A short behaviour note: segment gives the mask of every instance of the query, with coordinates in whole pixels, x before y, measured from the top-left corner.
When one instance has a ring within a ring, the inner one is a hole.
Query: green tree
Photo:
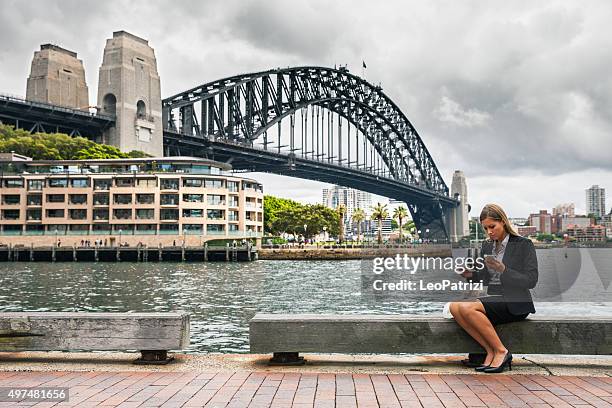
[[[339,241],[340,243],[344,242],[344,217],[347,211],[346,205],[342,204],[336,208],[337,215],[338,213],[339,223]]]
[[[382,205],[381,203],[377,203],[377,205],[372,208],[373,211],[371,217],[372,220],[378,220],[378,243],[382,245],[382,220],[388,218],[389,216],[386,204]]]
[[[298,208],[301,204],[295,201],[289,199],[274,197],[276,196],[266,195],[264,198],[264,230],[266,233],[273,234],[283,232],[278,230],[274,230],[273,226],[277,218],[278,213],[283,210],[293,210]]]
[[[357,223],[357,231],[358,241],[361,234],[361,223],[366,219],[366,215],[363,209],[359,208],[357,208],[353,213],[352,217],[352,221]]]
[[[48,133],[36,133],[32,134],[22,129],[15,129],[11,126],[5,125],[0,125],[0,152],[13,152],[30,157],[35,160],[77,160],[100,159],[136,158],[151,157],[141,151],[133,151],[129,153],[123,153],[116,147],[97,143],[82,137],[72,137],[66,134],[58,133],[46,134]]]
[[[399,228],[399,237],[401,243],[402,241],[403,235],[402,228],[403,220],[408,217],[408,212],[406,208],[402,206],[395,208],[394,212],[393,213],[393,218],[398,220]]]

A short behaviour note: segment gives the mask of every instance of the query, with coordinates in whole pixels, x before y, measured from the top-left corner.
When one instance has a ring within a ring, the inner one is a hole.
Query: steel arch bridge
[[[411,123],[392,100],[380,88],[349,72],[346,68],[334,69],[322,67],[294,67],[234,76],[204,84],[163,100],[164,145],[165,155],[195,155],[230,162],[235,170],[267,172],[339,184],[406,202],[418,229],[429,232],[426,238],[449,239],[452,210],[459,202],[450,197],[448,189],[424,143]]]

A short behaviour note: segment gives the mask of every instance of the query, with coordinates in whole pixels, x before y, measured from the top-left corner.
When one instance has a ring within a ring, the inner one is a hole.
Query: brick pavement
[[[607,407],[612,408],[612,377],[586,377],[564,376],[467,374],[456,375],[432,374],[348,374],[250,372],[246,371],[193,372],[22,372],[6,371],[0,373],[0,387],[21,386],[70,387],[70,402],[40,402],[0,403],[0,407],[9,406],[60,407],[203,407],[330,407],[423,407],[427,408],[476,407]]]

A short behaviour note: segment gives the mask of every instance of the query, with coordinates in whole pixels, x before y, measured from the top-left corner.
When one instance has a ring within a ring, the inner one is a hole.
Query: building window
[[[161,179],[161,189],[164,190],[178,190],[179,186],[179,180],[177,179]]]
[[[119,204],[123,205],[132,203],[132,195],[130,194],[114,194],[113,199],[114,204]]]
[[[207,212],[207,219],[210,220],[223,220],[225,216],[225,212],[224,210],[214,209],[208,209]]]
[[[176,209],[161,209],[160,212],[160,219],[163,220],[178,220],[179,216],[179,211]]]
[[[3,195],[2,198],[2,203],[6,205],[16,205],[20,204],[20,195],[16,194],[14,195],[10,194],[12,195]]]
[[[86,204],[87,202],[87,195],[85,194],[70,194],[69,197],[69,202],[72,204]]]
[[[2,226],[3,235],[21,235],[22,231],[22,226],[20,225],[6,225]]]
[[[228,212],[228,221],[239,221],[239,213],[240,212],[231,210],[231,211]]]
[[[69,213],[69,219],[76,220],[85,220],[87,217],[87,210],[85,209],[70,209],[68,215]]]
[[[203,202],[203,194],[183,194],[183,201],[186,202]]]
[[[5,179],[4,182],[4,187],[9,188],[21,188],[24,186],[24,182],[23,179]]]
[[[93,212],[93,219],[96,220],[108,220],[109,218],[109,210],[107,209],[94,209]]]
[[[94,194],[94,196],[93,201],[94,205],[109,205],[109,195],[108,193],[106,194]]]
[[[178,205],[179,201],[178,196],[178,194],[161,194],[160,199],[161,205]]]
[[[225,225],[221,224],[208,224],[207,227],[207,233],[215,233],[224,232],[225,230]]]
[[[63,194],[47,194],[47,199],[45,200],[49,203],[64,203],[65,201],[65,195]]]
[[[238,196],[229,196],[229,206],[232,207],[238,207],[239,205],[239,200]]]
[[[109,190],[110,187],[112,183],[110,179],[94,179],[94,190]]]
[[[159,226],[159,230],[160,234],[174,234],[178,235],[178,225],[176,224],[163,224]]]
[[[191,218],[194,217],[199,218],[203,217],[203,210],[201,209],[184,209],[182,213],[183,217]]]
[[[68,179],[62,179],[52,178],[48,180],[48,183],[49,187],[54,188],[63,188],[68,187]]]
[[[132,210],[130,209],[114,209],[113,212],[113,219],[117,219],[121,220],[126,219],[132,219]]]
[[[200,224],[183,224],[183,233],[186,234],[202,234],[203,230],[203,226]]]
[[[43,235],[44,233],[45,226],[43,225],[39,225],[33,224],[35,225],[26,225],[26,235]]]
[[[154,235],[157,231],[157,225],[155,224],[138,224],[137,226],[136,224],[136,229],[137,233],[142,234],[149,234]]]
[[[87,233],[89,230],[89,225],[75,224],[69,226],[69,228],[71,232],[83,233]]]
[[[118,187],[133,187],[134,185],[134,179],[132,178],[116,178],[115,181],[115,186]]]
[[[154,209],[137,209],[136,212],[136,219],[153,219],[154,217]]]
[[[145,119],[147,115],[146,114],[146,106],[144,101],[140,100],[137,103],[137,118],[140,119]]]
[[[38,194],[29,194],[27,197],[27,205],[34,206],[38,206],[42,205],[42,195]]]
[[[63,218],[64,216],[64,209],[47,209],[46,212],[46,217],[51,218]]]
[[[70,182],[71,182],[71,186],[75,188],[84,188],[89,187],[89,180],[87,179],[71,179]]]
[[[102,106],[103,104],[102,112],[105,114],[115,115],[116,113],[116,105],[117,101],[116,97],[112,94],[109,93],[104,96]]]
[[[223,180],[215,179],[206,179],[205,187],[208,188],[224,188],[224,185]]]
[[[183,179],[183,187],[202,187],[202,179],[198,179],[187,178]]]
[[[16,209],[11,209],[13,210],[3,210],[2,213],[2,219],[7,220],[18,220],[20,217],[20,210]]]
[[[153,188],[157,187],[157,180],[155,179],[148,178],[146,179],[137,179],[137,186],[143,188]]]
[[[227,181],[227,187],[230,192],[238,192],[239,190],[239,182],[229,181]]]
[[[38,191],[43,189],[44,185],[44,180],[29,180],[28,183],[28,190],[36,190]]]
[[[154,194],[136,194],[136,200],[138,204],[154,204]]]
[[[239,231],[239,226],[236,224],[229,224],[228,228],[230,232],[234,232]]]
[[[211,194],[207,195],[207,204],[210,205],[225,205],[225,195],[209,195]]]

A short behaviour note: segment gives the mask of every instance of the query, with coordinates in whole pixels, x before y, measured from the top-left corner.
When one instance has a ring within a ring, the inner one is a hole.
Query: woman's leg
[[[469,302],[469,306],[464,306],[465,311],[463,314],[469,325],[479,333],[483,337],[485,342],[488,344],[495,354],[495,355],[490,365],[493,367],[499,366],[502,362],[508,351],[501,341],[494,328],[487,316],[483,304],[479,301],[475,302]]]
[[[483,364],[486,365],[490,365],[493,359],[495,354],[493,349],[477,329],[473,327],[471,323],[467,319],[465,315],[471,308],[465,304],[476,302],[451,302],[449,309],[457,323],[486,350],[487,355]]]

